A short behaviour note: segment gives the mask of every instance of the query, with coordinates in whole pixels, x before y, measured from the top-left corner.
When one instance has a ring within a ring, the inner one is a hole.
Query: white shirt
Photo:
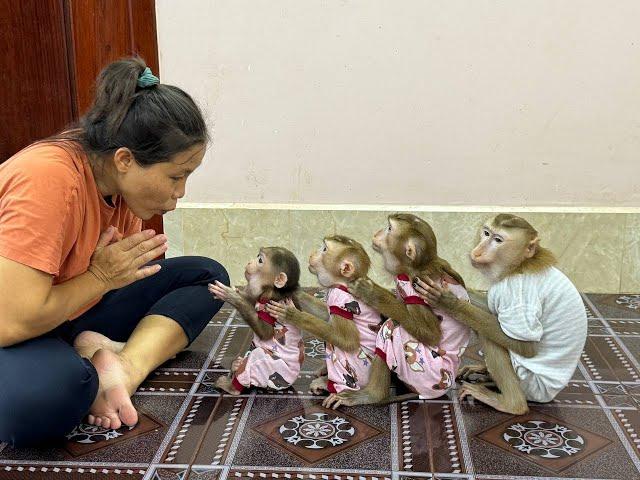
[[[515,339],[538,342],[536,355],[532,358],[526,358],[514,352],[509,352],[514,369],[521,380],[522,385],[529,400],[545,402],[551,401],[568,383],[576,368],[586,340],[587,332],[587,319],[584,305],[578,291],[569,279],[557,268],[552,267],[542,272],[534,274],[514,274],[491,286],[488,293],[488,306],[492,313],[496,315],[505,334]]]

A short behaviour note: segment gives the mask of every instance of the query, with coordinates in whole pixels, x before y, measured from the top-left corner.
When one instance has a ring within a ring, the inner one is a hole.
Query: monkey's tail
[[[419,399],[419,395],[416,393],[410,393],[406,394],[390,397],[380,402],[376,404],[382,406],[393,403],[402,402],[410,400],[415,400]]]

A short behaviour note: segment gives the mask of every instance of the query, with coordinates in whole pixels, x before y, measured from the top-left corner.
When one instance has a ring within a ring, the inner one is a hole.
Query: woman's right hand
[[[111,225],[106,231],[102,233],[92,257],[88,269],[97,279],[104,283],[108,290],[119,289],[136,281],[153,275],[161,269],[160,265],[143,266],[168,250],[167,237],[162,234],[157,234],[152,230],[146,230],[132,235],[124,239],[114,242],[114,238],[117,238],[117,229]]]

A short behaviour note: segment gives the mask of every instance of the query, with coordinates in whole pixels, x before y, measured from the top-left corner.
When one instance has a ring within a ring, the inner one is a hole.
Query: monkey
[[[230,288],[219,282],[209,285],[209,291],[217,298],[228,302],[236,308],[241,316],[254,332],[251,348],[244,356],[238,358],[232,362],[230,376],[219,377],[215,383],[218,388],[233,395],[238,395],[246,388],[251,386],[277,390],[288,388],[298,377],[304,358],[304,344],[300,329],[295,325],[277,320],[269,314],[265,307],[269,301],[283,302],[292,297],[294,291],[299,287],[300,269],[298,261],[292,252],[282,247],[265,247],[260,249],[258,255],[249,261],[245,268],[246,287],[241,291]]]
[[[311,384],[312,393],[319,394],[323,391],[334,393],[361,389],[369,380],[369,373],[375,349],[376,331],[369,327],[378,325],[381,321],[380,314],[355,296],[349,293],[346,286],[349,281],[366,275],[370,267],[370,259],[360,243],[347,237],[336,235],[324,238],[321,247],[310,255],[309,262],[309,271],[316,275],[320,285],[329,289],[326,304],[310,295],[298,290],[294,295],[294,301],[299,304],[301,310],[296,308],[294,302],[288,302],[284,305],[271,302],[267,305],[267,310],[270,314],[288,324],[293,324],[325,341],[327,375],[316,378]]]
[[[469,340],[470,330],[442,311],[433,308],[417,296],[412,284],[418,276],[430,277],[439,282],[450,284],[452,289],[463,301],[468,299],[462,277],[444,260],[438,256],[436,238],[429,224],[415,215],[407,214],[393,214],[388,216],[386,227],[374,233],[372,249],[383,256],[385,270],[396,278],[396,295],[376,284],[367,277],[361,277],[349,283],[349,291],[388,318],[379,330],[370,380],[366,387],[358,391],[351,391],[330,395],[325,403],[335,409],[341,405],[382,404],[415,398],[435,398],[447,392],[442,387],[442,370],[446,371],[449,378],[453,378],[463,352]],[[389,398],[390,370],[395,372],[400,380],[415,393],[393,398]]]
[[[479,231],[477,244],[470,253],[471,264],[483,274],[490,284],[486,303],[472,304],[461,302],[444,288],[426,279],[417,283],[416,290],[420,297],[453,315],[479,334],[486,364],[461,369],[459,378],[466,381],[470,374],[487,372],[501,392],[495,392],[482,385],[463,382],[459,398],[470,396],[502,412],[514,414],[528,413],[527,400],[544,403],[549,402],[567,385],[577,366],[587,335],[587,318],[581,297],[573,283],[555,266],[557,261],[552,252],[541,246],[538,231],[523,218],[510,214],[499,214],[483,224]]]

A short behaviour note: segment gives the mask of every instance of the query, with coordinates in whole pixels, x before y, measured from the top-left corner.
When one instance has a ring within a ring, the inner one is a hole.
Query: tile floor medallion
[[[286,413],[278,418],[253,427],[253,430],[263,435],[266,440],[294,455],[306,463],[313,464],[382,434],[381,430],[368,424],[363,421],[344,412],[329,410],[317,405],[309,408],[303,408]]]
[[[590,455],[594,454],[612,442],[597,434],[575,426],[569,423],[541,413],[537,412],[511,418],[479,434],[479,438],[508,452],[535,463],[557,474],[563,470]]]

